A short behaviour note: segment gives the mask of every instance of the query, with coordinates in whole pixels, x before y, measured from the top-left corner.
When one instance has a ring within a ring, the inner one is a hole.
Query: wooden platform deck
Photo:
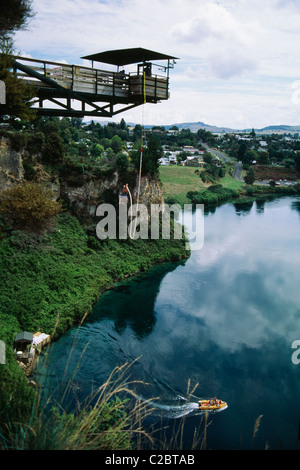
[[[102,97],[124,98],[128,102],[134,102],[142,98],[146,97],[146,101],[151,101],[164,100],[169,98],[168,85],[169,79],[158,75],[148,76],[133,74],[127,74],[120,72],[113,72],[76,65],[70,65],[54,62],[48,62],[20,57],[18,57],[17,62],[26,66],[24,70],[17,69],[17,77],[38,88],[50,88],[56,85],[60,88],[84,94],[97,95],[100,102]]]

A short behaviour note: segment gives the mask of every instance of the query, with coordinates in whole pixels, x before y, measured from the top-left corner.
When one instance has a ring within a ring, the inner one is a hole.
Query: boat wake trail
[[[200,410],[197,402],[187,402],[183,397],[179,397],[174,404],[175,400],[170,403],[162,403],[154,401],[148,401],[148,405],[149,404],[153,410],[151,415],[159,415],[160,417],[174,419],[178,419],[191,414],[195,415],[196,414],[202,414]],[[184,399],[186,401],[182,404],[177,404]]]

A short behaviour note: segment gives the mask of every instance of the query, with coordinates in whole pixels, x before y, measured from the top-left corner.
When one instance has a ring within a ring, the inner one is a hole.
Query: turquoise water
[[[136,360],[130,370],[133,379],[145,381],[150,385],[140,385],[137,390],[142,400],[158,397],[148,424],[161,426],[162,422],[177,426],[185,415],[185,447],[190,449],[192,436],[202,417],[196,409],[197,399],[216,396],[228,402],[228,409],[210,416],[211,421],[207,434],[207,447],[213,449],[262,449],[267,445],[272,449],[299,449],[298,430],[300,418],[300,365],[292,363],[292,342],[300,339],[300,199],[292,197],[244,204],[226,204],[206,214],[204,225],[205,235],[203,248],[192,252],[186,263],[169,264],[157,267],[131,280],[121,283],[113,290],[104,294],[94,308],[93,313],[80,329],[74,327],[51,347],[50,362],[52,388],[61,383],[68,359],[68,351],[73,350],[69,365],[69,375],[81,362],[74,379],[74,393],[82,400],[93,390],[100,386],[115,366]],[[260,427],[253,442],[252,435],[256,419],[262,415]],[[189,379],[192,387],[198,384],[193,396],[186,400]]]

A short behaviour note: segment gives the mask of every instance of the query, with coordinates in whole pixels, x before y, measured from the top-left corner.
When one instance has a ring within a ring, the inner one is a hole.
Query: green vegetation
[[[31,4],[31,0],[2,0],[0,14],[0,80],[5,81],[6,93],[6,103],[1,105],[1,109],[0,122],[8,117],[12,120],[16,118],[31,119],[35,116],[35,111],[30,108],[29,102],[33,96],[31,87],[21,80],[18,80],[16,73],[12,70],[12,60],[10,56],[13,52],[13,39],[15,32],[21,29],[26,29],[28,22],[33,15]]]
[[[243,190],[244,184],[236,180],[231,176],[232,170],[232,164],[227,164],[222,167],[223,172],[221,177],[217,176],[212,178],[215,183],[204,182],[201,176],[205,171],[205,168],[199,168],[173,165],[160,167],[160,177],[162,182],[164,194],[167,202],[169,203],[190,204],[192,200],[195,203],[217,204],[226,200],[238,197]]]
[[[39,392],[30,387],[24,372],[14,359],[13,344],[16,333],[22,330],[45,332],[56,338],[73,325],[80,323],[91,310],[100,295],[117,281],[147,269],[159,262],[180,260],[186,257],[185,240],[98,240],[95,235],[95,220],[81,214],[64,200],[57,202],[47,187],[50,183],[66,182],[70,186],[78,188],[92,179],[104,179],[117,171],[124,182],[135,181],[139,165],[143,128],[138,124],[131,130],[124,121],[103,126],[93,121],[86,123],[76,118],[36,118],[34,111],[28,108],[33,91],[10,71],[14,32],[25,27],[32,13],[30,0],[3,0],[0,15],[0,79],[6,82],[6,105],[2,107],[1,121],[10,126],[0,134],[10,140],[11,147],[21,155],[25,174],[24,183],[15,185],[1,194],[0,215],[1,236],[0,241],[0,337],[6,347],[6,364],[0,366],[0,449],[130,449],[134,445],[140,448],[140,436],[146,437],[153,446],[152,438],[141,428],[141,420],[148,414],[148,406],[140,402],[129,387],[126,365],[114,371],[86,405],[75,412],[67,413],[59,407],[47,410],[41,405]],[[238,183],[232,178],[230,166],[219,165],[206,153],[206,166],[201,170],[190,167],[167,167],[159,169],[169,201],[216,204],[238,195]],[[155,128],[147,133],[143,157],[143,173],[157,179],[159,172],[158,160],[163,154],[163,145],[179,152],[178,162],[185,160],[189,153],[185,147],[194,146],[202,150],[201,141],[215,147],[219,140],[209,132],[201,130],[194,134],[187,128],[171,135],[162,128]],[[256,154],[245,148],[245,153],[239,148],[237,152],[247,164]],[[115,202],[114,195],[108,192],[103,197],[103,202]],[[289,156],[288,165],[299,169],[299,161]],[[133,407],[123,398],[130,393],[134,401]],[[264,164],[269,161],[264,154]],[[270,192],[279,189],[269,187]]]
[[[78,188],[92,180],[104,182],[118,170],[121,183],[135,184],[138,168],[141,137],[140,126],[136,126],[129,137],[129,129],[124,122],[103,126],[93,123],[85,124],[79,119],[38,118],[31,121],[11,120],[9,128],[1,132],[5,146],[8,139],[12,148],[20,154],[25,172],[23,184],[14,184],[6,191],[1,193],[0,214],[0,277],[1,281],[0,306],[0,339],[6,344],[6,364],[0,367],[0,434],[3,448],[27,448],[52,445],[57,449],[64,438],[69,449],[76,444],[71,442],[72,438],[82,439],[82,446],[92,448],[92,442],[99,448],[126,448],[131,447],[127,407],[111,395],[111,400],[98,414],[88,435],[84,436],[84,428],[80,425],[90,420],[90,410],[85,410],[75,416],[55,413],[47,423],[38,404],[34,390],[29,386],[24,372],[17,363],[13,354],[13,344],[16,333],[23,330],[45,332],[56,338],[89,313],[102,292],[112,287],[115,282],[150,268],[157,263],[180,260],[188,256],[185,246],[185,240],[107,240],[101,241],[96,238],[96,220],[70,204],[66,198],[56,202],[52,192],[46,188],[52,184],[67,183],[70,187]],[[144,173],[157,179],[158,167],[157,160],[161,153],[159,140],[150,137],[149,146],[144,153]],[[103,192],[101,202],[117,203],[119,187]],[[94,431],[105,430],[105,426],[112,430],[109,438],[105,432],[96,444]],[[42,438],[39,429],[46,429],[45,441],[33,444],[33,434]],[[128,153],[127,142],[131,142],[133,149]],[[65,433],[66,423],[70,432],[68,439]],[[61,434],[54,439],[55,430],[61,430]]]
[[[0,214],[3,215],[7,224],[15,229],[29,229],[37,231],[45,226],[53,216],[58,214],[61,210],[61,204],[54,200],[52,191],[41,184],[32,182],[25,181],[4,191],[1,196],[0,207]]]
[[[229,200],[230,199],[238,198],[239,194],[236,190],[225,188],[220,184],[214,184],[216,185],[211,185],[208,189],[196,192],[191,191],[187,193],[187,197],[190,199],[193,204],[204,204],[207,206],[216,205]]]
[[[270,185],[262,185],[246,184],[235,179],[230,174],[232,170],[230,165],[225,165],[226,171],[225,176],[221,178],[214,184],[203,183],[200,177],[202,169],[197,170],[193,167],[186,167],[171,165],[169,166],[160,166],[160,176],[166,201],[171,204],[177,203],[181,205],[188,204],[204,204],[208,206],[216,205],[237,198],[244,198],[250,196],[254,196],[272,195],[276,196],[285,195],[294,195],[300,193],[300,185],[298,184],[291,186],[284,186]]]
[[[134,129],[130,129],[122,119],[119,124],[113,123],[103,126],[99,123],[92,121],[88,124],[77,118],[39,117],[30,121],[24,120],[15,120],[11,122],[9,128],[1,132],[4,137],[8,138],[13,149],[22,153],[23,164],[26,179],[33,181],[39,181],[41,176],[48,177],[48,181],[56,181],[59,177],[75,181],[73,186],[78,186],[79,181],[95,178],[112,174],[117,168],[124,176],[128,173],[136,173],[139,169],[141,146],[141,137],[140,126],[136,125]],[[158,160],[162,155],[161,141],[155,135],[150,134],[144,146],[142,175],[158,176]]]
[[[35,115],[35,111],[29,108],[29,101],[34,97],[31,87],[21,80],[18,79],[15,73],[9,70],[12,66],[12,61],[9,55],[1,53],[1,43],[0,46],[0,80],[5,83],[6,91],[6,103],[1,105],[1,113],[4,113],[0,117],[0,123],[3,119],[2,116],[9,115],[11,119],[16,118],[20,116],[24,119],[32,119]]]
[[[16,31],[21,29],[25,29],[28,23],[28,21],[33,15],[31,4],[33,2],[30,0],[2,0],[0,16],[0,40],[4,40],[10,38],[14,35]]]
[[[188,191],[196,191],[207,186],[199,177],[195,172],[195,167],[188,167],[173,165],[169,166],[162,166],[159,168],[160,178],[162,182],[164,195],[167,202],[173,203],[178,202],[179,204],[190,203],[186,195]]]
[[[11,146],[21,154],[25,173],[25,182],[22,186],[15,185],[6,193],[2,194],[1,212],[0,269],[1,290],[0,299],[0,323],[1,339],[6,343],[7,363],[0,368],[0,415],[2,424],[0,432],[4,437],[2,447],[40,448],[61,448],[63,439],[67,448],[73,448],[75,435],[82,448],[93,448],[93,444],[99,448],[130,448],[132,435],[128,430],[129,409],[114,396],[99,415],[96,409],[82,410],[75,416],[53,410],[47,422],[39,407],[35,408],[35,392],[28,384],[24,373],[15,361],[13,354],[13,339],[20,330],[42,331],[56,337],[81,320],[85,313],[89,313],[98,297],[118,280],[147,269],[157,263],[182,259],[187,255],[183,240],[111,240],[99,241],[95,236],[95,220],[83,216],[65,200],[57,204],[46,188],[51,183],[66,182],[70,187],[79,188],[91,180],[104,180],[118,170],[122,182],[133,185],[137,175],[141,143],[141,126],[130,129],[124,121],[103,126],[92,121],[87,124],[78,119],[39,118],[32,121],[15,120],[3,134],[11,142]],[[233,178],[233,163],[223,163],[205,154],[204,166],[199,167],[174,165],[158,167],[158,159],[162,154],[162,145],[171,145],[170,150],[179,149],[181,144],[195,145],[199,135],[186,131],[170,136],[148,131],[146,137],[146,147],[143,152],[144,172],[162,180],[166,203],[203,203],[210,207],[238,197],[259,196],[265,194],[295,194],[299,192],[299,186],[262,186],[242,183]],[[107,190],[101,202],[115,202],[115,194]],[[41,429],[45,429],[50,442],[43,441]],[[111,430],[108,441],[103,431],[108,425]],[[202,133],[202,137],[216,144],[216,139]],[[41,440],[34,443],[30,429]],[[184,160],[189,152],[182,150],[180,160]],[[285,169],[295,173],[296,164]],[[96,431],[103,440],[94,441]],[[17,430],[13,425],[17,422],[21,423]]]
[[[250,167],[246,174],[244,178],[245,183],[252,186],[255,181],[255,173],[253,167]]]
[[[0,243],[0,280],[1,284],[0,307],[1,339],[5,341],[11,361],[5,367],[0,367],[1,385],[6,396],[14,392],[16,383],[11,381],[7,372],[12,366],[20,381],[23,372],[15,368],[12,356],[13,336],[19,331],[41,331],[56,336],[60,335],[76,322],[80,321],[85,312],[89,312],[101,293],[111,287],[116,281],[144,270],[160,262],[177,260],[186,256],[185,248],[181,240],[106,240],[101,242],[93,235],[88,235],[75,217],[66,213],[58,215],[55,227],[43,234],[38,234],[27,231],[13,230],[10,236],[3,238]],[[9,406],[11,407],[10,414],[19,416],[18,403],[8,401],[5,406],[1,406],[1,419]]]
[[[75,412],[68,413],[59,406],[55,406],[49,410],[42,406],[40,402],[41,395],[39,391],[36,392],[31,415],[28,420],[13,424],[9,429],[6,440],[0,438],[0,448],[26,450],[128,450],[133,448],[133,441],[138,446],[143,438],[152,444],[153,438],[145,432],[141,426],[141,421],[149,414],[150,408],[149,404],[140,401],[133,390],[136,382],[129,379],[129,365],[125,364],[113,370],[108,378],[89,398],[85,404],[80,404]],[[72,386],[72,382],[67,384],[65,394],[69,392]],[[128,397],[119,399],[125,395]]]

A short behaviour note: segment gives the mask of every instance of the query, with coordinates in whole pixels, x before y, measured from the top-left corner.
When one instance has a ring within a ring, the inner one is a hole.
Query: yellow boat
[[[218,398],[212,398],[214,399],[206,400],[199,400],[198,405],[199,405],[199,409],[205,411],[220,411],[225,409],[229,407],[228,406],[226,402],[222,400],[216,399]]]

